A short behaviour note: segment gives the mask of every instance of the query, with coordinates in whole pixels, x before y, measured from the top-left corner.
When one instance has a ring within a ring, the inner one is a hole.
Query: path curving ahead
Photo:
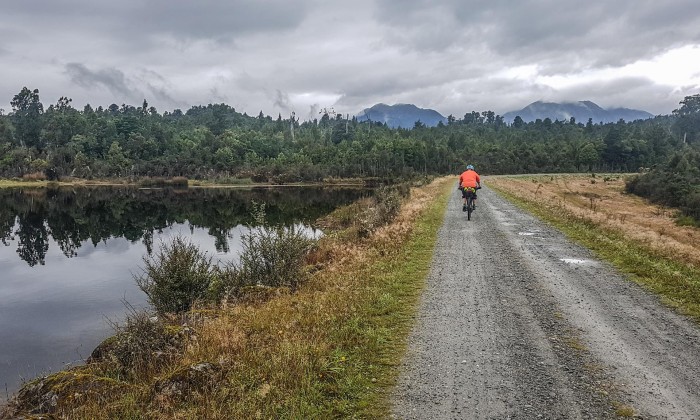
[[[559,232],[520,210],[485,187],[480,191],[478,208],[469,222],[461,209],[460,198],[456,189],[440,231],[431,269],[402,370],[392,397],[392,417],[403,419],[539,418],[558,419],[613,418],[628,406],[643,418],[700,419],[700,330],[697,325],[660,304],[659,299],[626,280],[607,264],[599,261],[587,250],[570,242]]]

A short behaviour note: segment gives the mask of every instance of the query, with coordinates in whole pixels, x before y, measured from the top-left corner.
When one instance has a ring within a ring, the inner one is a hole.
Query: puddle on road
[[[544,237],[540,236],[540,232],[518,232],[518,235],[536,239],[544,239]]]
[[[571,258],[561,258],[560,261],[562,261],[568,264],[577,265],[596,265],[599,264],[595,261],[587,259]]]

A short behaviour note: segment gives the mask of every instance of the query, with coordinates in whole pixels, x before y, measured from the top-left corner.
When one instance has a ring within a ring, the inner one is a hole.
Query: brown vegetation
[[[487,183],[518,197],[529,199],[536,198],[540,203],[560,208],[578,217],[589,220],[601,226],[622,232],[626,237],[671,259],[684,262],[691,265],[700,266],[700,229],[690,226],[678,226],[676,222],[677,210],[655,205],[644,199],[624,192],[625,176],[617,175],[548,175],[505,177],[490,177]]]

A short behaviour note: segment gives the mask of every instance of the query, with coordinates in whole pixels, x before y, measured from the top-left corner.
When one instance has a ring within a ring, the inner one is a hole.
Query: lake
[[[314,220],[367,194],[367,190],[355,188],[288,187],[242,189],[230,188],[144,189],[129,187],[85,187],[48,189],[0,189],[0,338],[0,384],[3,388],[1,400],[16,390],[22,381],[80,363],[89,356],[95,346],[112,333],[108,320],[119,322],[126,312],[125,301],[138,308],[147,306],[146,296],[136,285],[133,277],[143,265],[143,258],[175,235],[182,235],[220,262],[236,260],[241,247],[241,237],[255,224],[251,213],[254,203],[264,203],[268,223],[275,225],[303,225],[310,235],[321,235],[310,226]]]

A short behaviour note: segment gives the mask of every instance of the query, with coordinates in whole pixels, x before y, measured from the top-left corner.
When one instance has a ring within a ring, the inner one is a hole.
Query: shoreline
[[[196,338],[172,366],[154,377],[145,371],[138,371],[133,379],[112,377],[102,371],[98,361],[26,382],[25,388],[44,393],[56,391],[59,411],[65,409],[88,417],[102,413],[99,402],[105,397],[114,402],[111,413],[117,416],[132,412],[150,413],[164,401],[180,400],[186,410],[205,414],[209,408],[196,393],[178,397],[162,394],[163,374],[168,382],[178,386],[180,373],[196,381],[201,369],[214,377],[225,373],[227,380],[218,383],[227,392],[236,394],[242,392],[235,384],[240,380],[257,378],[249,391],[239,395],[241,399],[225,399],[231,411],[250,412],[253,406],[269,414],[285,407],[299,413],[311,414],[385,410],[383,391],[392,380],[391,368],[379,354],[401,354],[402,342],[416,297],[419,292],[424,269],[415,271],[416,266],[394,266],[405,258],[427,267],[432,254],[431,231],[436,230],[443,199],[436,202],[431,198],[452,191],[451,182],[447,190],[439,183],[419,188],[404,203],[397,219],[367,238],[356,236],[357,232],[339,234],[341,238],[330,238],[311,258],[312,279],[297,292],[281,290],[258,290],[240,305],[236,304],[216,310],[203,309],[190,320]],[[355,205],[335,216],[336,229],[347,230],[346,220],[356,220],[359,207]],[[400,312],[390,321],[383,315],[388,295],[394,295]],[[375,333],[390,328],[395,339],[382,345],[375,341]],[[414,228],[420,235],[411,246],[394,239],[412,237]],[[25,412],[41,408],[31,405],[32,397],[24,393]],[[83,395],[80,401],[63,400],[65,390],[70,395]],[[332,390],[343,383],[351,387],[338,394]],[[160,407],[175,415],[179,409],[175,406]],[[280,366],[300,366],[287,372]],[[160,399],[150,400],[152,389]],[[271,398],[282,406],[266,403]],[[221,337],[228,337],[224,343],[216,344]],[[406,251],[414,257],[399,257]],[[361,326],[349,321],[362,319]],[[222,344],[226,351],[221,354],[218,349]],[[353,383],[362,383],[363,387],[355,388]],[[427,213],[434,215],[424,220]]]
[[[142,184],[138,181],[125,181],[121,182],[114,180],[92,181],[83,180],[71,181],[31,181],[0,179],[0,189],[11,188],[37,188],[60,187],[93,187],[112,186],[133,187],[141,189],[184,188],[266,188],[289,187],[331,187],[335,186],[344,187],[366,187],[370,185],[364,180],[356,180],[320,182],[306,182],[277,184],[267,183],[242,183],[238,184],[228,183],[219,183],[207,181],[189,181],[187,185],[162,185],[158,184],[150,185],[146,185]]]

